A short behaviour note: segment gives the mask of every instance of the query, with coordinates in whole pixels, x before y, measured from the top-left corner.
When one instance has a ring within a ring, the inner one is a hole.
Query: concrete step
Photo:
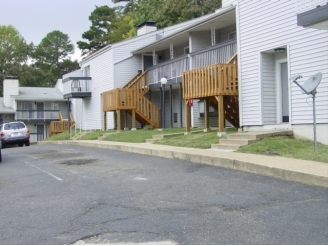
[[[217,149],[232,150],[238,150],[240,146],[241,145],[231,144],[212,144],[211,147],[213,149]]]
[[[241,133],[227,134],[227,139],[242,139],[257,140],[262,139],[266,137],[279,136],[291,136],[293,135],[293,131],[291,130],[278,130],[280,131],[276,131],[260,132],[261,131],[255,132],[247,132]]]
[[[230,144],[242,146],[247,145],[251,143],[256,142],[257,140],[241,139],[220,139],[219,142],[219,144]]]
[[[155,139],[146,139],[146,141],[145,139],[146,143],[151,143],[151,144],[155,142],[157,140]]]
[[[234,139],[241,140],[255,140],[257,139],[256,135],[250,134],[239,133],[235,133],[233,134],[228,134],[227,133],[226,138],[230,140],[236,140]]]

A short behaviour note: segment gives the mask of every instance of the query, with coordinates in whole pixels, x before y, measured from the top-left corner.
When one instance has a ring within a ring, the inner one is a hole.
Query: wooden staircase
[[[135,128],[135,119],[142,124],[149,124],[156,128],[160,127],[160,109],[144,96],[149,91],[148,82],[148,70],[143,73],[139,73],[126,84],[123,88],[107,91],[103,93],[103,112],[113,111],[117,111],[117,121],[118,131],[121,127],[121,122],[120,115],[121,111],[125,111],[132,116],[132,128]]]
[[[227,120],[233,126],[238,128],[239,126],[239,111],[238,96],[223,96],[224,108],[224,112],[225,120]],[[214,108],[217,112],[218,110],[218,101],[213,97],[211,97],[209,103],[210,101],[210,106]]]
[[[218,111],[218,120],[219,132],[224,132],[224,126],[225,120],[229,121],[234,127],[239,127],[239,119],[238,88],[238,76],[237,53],[225,64],[214,64],[209,66],[187,71],[183,73],[183,98],[185,99],[186,131],[190,132],[190,105],[189,101],[193,99],[205,100],[205,112],[208,112],[208,104],[210,105]],[[205,128],[209,128],[209,113],[205,114]]]

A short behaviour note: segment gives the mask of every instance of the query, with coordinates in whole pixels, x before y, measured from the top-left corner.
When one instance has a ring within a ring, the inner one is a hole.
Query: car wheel
[[[0,162],[2,162],[2,158],[1,149],[0,152]]]
[[[28,141],[26,142],[25,143],[26,146],[30,146],[30,141]]]
[[[23,143],[19,143],[18,145],[19,147],[23,147]]]

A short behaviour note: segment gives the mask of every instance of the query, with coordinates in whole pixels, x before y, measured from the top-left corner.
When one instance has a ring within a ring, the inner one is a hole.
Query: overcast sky
[[[91,25],[91,23],[88,18],[91,13],[95,8],[95,6],[100,6],[107,5],[111,7],[119,6],[114,4],[113,4],[111,0],[0,0],[0,25],[11,25],[15,27],[25,39],[28,43],[33,42],[36,46],[51,31],[58,30],[68,35],[76,48],[77,48],[76,42],[82,40],[82,33],[88,30]],[[76,53],[73,58],[79,58],[80,53]]]

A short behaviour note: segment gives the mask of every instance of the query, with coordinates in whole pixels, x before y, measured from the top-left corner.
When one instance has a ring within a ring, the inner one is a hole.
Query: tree
[[[112,42],[110,34],[112,31],[112,23],[117,19],[117,13],[115,8],[111,8],[107,6],[99,6],[101,7],[96,6],[95,10],[90,14],[89,19],[92,24],[89,30],[83,33],[82,36],[83,39],[87,39],[88,41],[77,41],[78,48],[82,50],[82,55],[98,50],[104,47],[108,44]]]
[[[73,71],[79,68],[77,61],[73,61],[68,62],[67,58],[69,55],[74,53],[74,46],[70,40],[68,35],[61,32],[56,30],[47,34],[36,48],[33,54],[34,62],[32,66],[37,69],[41,69],[44,73],[39,73],[43,78],[48,80],[44,82],[43,86],[54,86],[58,79],[60,79],[64,74],[68,72]],[[50,76],[49,71],[51,72],[52,76]]]
[[[6,26],[0,25],[0,81],[3,81],[4,77],[10,75],[14,76],[18,76],[20,70],[22,66],[27,64],[28,60],[33,49],[33,43],[27,44],[25,40],[18,31],[12,25]],[[0,92],[2,96],[2,82],[0,85]]]

